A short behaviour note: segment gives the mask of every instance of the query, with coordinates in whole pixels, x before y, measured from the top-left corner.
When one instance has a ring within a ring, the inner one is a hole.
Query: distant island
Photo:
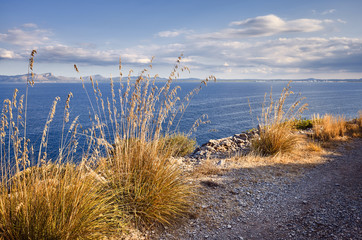
[[[218,82],[254,82],[277,81],[297,81],[320,82],[362,82],[362,78],[358,79],[318,79],[314,78],[302,79],[217,79]],[[74,77],[56,76],[51,73],[45,73],[41,74],[34,74],[34,81],[38,83],[79,83],[80,81],[79,77]],[[26,83],[28,75],[26,73],[21,75],[0,75],[0,84],[2,83],[11,84],[15,84]],[[92,75],[92,78],[100,83],[108,83],[110,78],[111,77],[105,77],[101,75],[97,74],[98,75]],[[180,81],[189,82],[198,82],[202,80],[198,78],[182,78],[184,79],[179,79]],[[156,81],[166,81],[168,78],[162,78],[158,77]],[[83,76],[85,81],[89,80],[89,76]],[[137,79],[137,76],[132,76],[131,79],[133,81]],[[119,79],[117,75],[114,80]],[[127,79],[127,77],[123,77],[123,79]]]

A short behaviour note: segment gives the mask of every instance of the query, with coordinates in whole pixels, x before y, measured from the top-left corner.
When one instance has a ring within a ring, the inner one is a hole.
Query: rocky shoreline
[[[243,132],[229,137],[218,139],[211,139],[206,143],[195,149],[195,151],[187,157],[198,159],[213,158],[223,158],[235,156],[240,156],[245,155],[249,153],[251,149],[251,139],[259,134],[259,130],[250,130],[252,131]]]

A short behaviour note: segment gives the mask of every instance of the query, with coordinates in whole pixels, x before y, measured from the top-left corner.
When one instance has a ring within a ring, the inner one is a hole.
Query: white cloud
[[[38,26],[36,24],[32,23],[28,23],[21,25],[25,28],[38,28]]]
[[[336,9],[330,9],[323,11],[321,14],[323,15],[332,14],[336,12]]]
[[[337,19],[337,22],[341,23],[346,24],[347,22],[341,19]]]
[[[164,37],[166,38],[171,37],[175,37],[180,35],[181,33],[178,31],[161,31],[163,32],[159,32],[157,35],[160,37]]]
[[[83,63],[92,66],[106,66],[117,65],[120,55],[122,59],[122,63],[133,66],[145,66],[149,63],[152,56],[156,57],[154,65],[170,66],[182,52],[186,55],[183,61],[191,70],[205,73],[226,74],[242,77],[247,74],[260,77],[270,77],[276,74],[330,73],[347,72],[361,72],[362,60],[362,39],[352,38],[327,38],[317,37],[266,39],[260,38],[251,40],[245,37],[256,36],[268,36],[286,32],[308,32],[323,29],[325,24],[335,23],[331,20],[301,19],[285,20],[273,15],[268,15],[231,23],[231,27],[216,33],[205,34],[201,37],[188,31],[190,38],[184,38],[179,41],[170,40],[168,44],[157,44],[153,43],[135,46],[123,49],[105,50],[92,45],[81,45],[73,46],[51,40],[51,32],[42,29],[34,28],[26,29],[16,28],[0,34],[0,41],[5,43],[6,47],[0,45],[0,60],[7,59],[27,59],[28,50],[31,46],[29,42],[24,44],[26,37],[33,44],[39,44],[36,62],[58,63],[57,62],[73,64]],[[11,49],[8,45],[13,45]]]
[[[272,14],[264,16],[260,16],[253,18],[249,18],[245,20],[232,22],[230,25],[232,28],[225,29],[219,32],[210,33],[198,35],[195,37],[202,38],[220,39],[237,38],[255,37],[270,36],[275,35],[283,33],[300,32],[314,32],[319,31],[324,29],[324,24],[334,22],[330,20],[306,19],[284,20],[277,16]]]
[[[1,48],[0,49],[0,59],[19,59],[20,57],[21,56],[17,54],[13,51]]]
[[[26,29],[16,28],[10,29],[5,33],[0,33],[0,42],[4,42],[15,45],[23,46],[27,46],[29,47],[43,44],[49,41],[49,37],[52,35],[50,31],[42,29],[34,28],[34,24],[31,29]]]
[[[158,33],[157,34],[158,37],[169,38],[175,37],[185,34],[191,34],[192,32],[191,30],[179,29],[180,30],[166,31],[162,31]]]

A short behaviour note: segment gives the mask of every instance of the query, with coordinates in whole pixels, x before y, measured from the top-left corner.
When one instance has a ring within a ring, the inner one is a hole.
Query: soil
[[[188,218],[173,227],[166,227],[160,232],[149,233],[149,238],[154,239],[272,239],[362,239],[362,138],[338,144],[335,148],[322,156],[323,160],[321,164],[306,163],[297,165],[292,163],[261,166],[254,168],[241,168],[206,176],[198,177],[196,181],[199,185],[200,197],[191,212]]]

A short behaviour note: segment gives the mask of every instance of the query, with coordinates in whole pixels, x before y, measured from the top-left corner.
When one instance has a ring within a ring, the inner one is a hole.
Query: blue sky
[[[0,0],[0,75],[8,75],[23,74],[27,72],[27,60],[31,49],[36,49],[38,53],[35,59],[35,73],[53,72],[55,75],[76,76],[72,66],[76,63],[83,75],[101,74],[105,76],[118,75],[118,61],[121,56],[125,75],[132,68],[136,74],[146,67],[151,57],[155,57],[153,71],[163,77],[167,77],[176,59],[181,53],[184,55],[183,64],[190,68],[191,73],[182,76],[203,78],[212,74],[219,78],[259,78],[263,79],[278,78],[362,78],[362,72],[362,1],[358,0],[337,1],[333,0],[276,1],[266,0],[249,0],[167,1],[74,1],[35,1]]]

